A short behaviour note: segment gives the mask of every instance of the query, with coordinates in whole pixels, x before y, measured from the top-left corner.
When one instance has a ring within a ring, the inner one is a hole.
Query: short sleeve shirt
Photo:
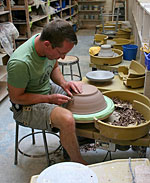
[[[28,93],[48,94],[51,90],[51,86],[49,81],[50,79],[50,75],[53,69],[56,62],[56,60],[49,60],[48,58],[44,57],[39,57],[36,51],[34,46],[34,42],[35,38],[38,35],[35,35],[23,44],[17,48],[10,58],[7,65],[7,70],[8,74],[7,78],[7,82],[11,85],[17,88],[25,88],[25,92]]]

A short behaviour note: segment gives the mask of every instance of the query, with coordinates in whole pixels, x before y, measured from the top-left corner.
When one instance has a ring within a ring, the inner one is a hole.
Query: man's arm
[[[64,78],[64,77],[61,72],[57,61],[56,62],[50,77],[54,83],[55,83],[63,88],[63,86],[67,83]]]
[[[8,84],[8,89],[10,100],[14,103],[24,105],[28,105],[40,103],[48,103],[60,105],[64,103],[67,103],[69,99],[70,100],[71,100],[70,97],[65,96],[60,94],[44,95],[39,94],[27,93],[23,92],[26,90],[22,88],[16,88]]]
[[[61,72],[57,61],[56,63],[53,70],[51,74],[51,78],[53,81],[54,82],[58,85],[62,87],[68,94],[70,96],[72,96],[72,93],[70,91],[72,90],[76,93],[81,93],[82,91],[82,83],[80,82],[71,81],[69,82],[65,81],[64,77]]]
[[[9,84],[8,85],[8,89],[10,100],[14,103],[18,104],[27,105],[33,104],[40,103],[48,102],[49,98],[48,100],[48,95],[35,94],[29,93],[25,93],[24,91],[26,90],[23,88],[18,88],[14,87]]]

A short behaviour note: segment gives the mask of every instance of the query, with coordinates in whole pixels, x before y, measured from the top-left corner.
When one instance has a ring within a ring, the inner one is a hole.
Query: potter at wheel
[[[115,57],[119,55],[113,51],[112,50],[111,45],[107,44],[103,44],[105,45],[102,45],[100,51],[98,55],[100,57]]]
[[[111,99],[107,97],[102,95],[102,94],[95,86],[86,84],[83,84],[82,87],[82,93],[80,94],[75,94],[74,92],[72,100],[73,101],[69,101],[67,105],[67,109],[68,109],[72,112],[74,117],[77,123],[78,122],[82,123],[94,122],[94,117],[96,117],[99,119],[107,117],[112,113],[114,109],[114,105]]]

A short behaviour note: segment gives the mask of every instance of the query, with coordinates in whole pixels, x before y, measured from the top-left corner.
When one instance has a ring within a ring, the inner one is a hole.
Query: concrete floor
[[[32,175],[37,175],[47,167],[47,165],[45,157],[39,158],[32,158],[26,157],[20,154],[19,153],[18,160],[18,165],[14,165],[14,150],[15,128],[15,123],[13,120],[11,111],[9,110],[10,104],[8,96],[0,105],[0,163],[0,182],[7,183],[25,183],[29,182]],[[82,75],[83,77],[88,72],[92,70],[89,67],[89,59],[88,49],[92,46],[93,40],[94,30],[81,30],[77,32],[79,42],[68,55],[73,55],[78,56],[80,60],[80,64]],[[81,147],[81,152],[85,160],[90,164],[104,161],[105,158],[108,151],[98,148],[95,150],[91,144],[86,152],[85,147]],[[20,145],[20,148],[25,152],[31,154],[39,154],[44,153],[43,143],[41,133],[36,136],[36,144],[34,145],[31,144],[31,139],[29,138],[25,139]],[[116,152],[111,153],[112,159],[125,159],[130,157],[133,158],[139,158],[140,154],[130,149],[127,151],[121,151],[117,150]],[[59,141],[57,137],[51,135],[47,135],[50,150],[54,150],[59,144]],[[62,151],[61,151],[51,156],[51,159],[57,162],[55,163],[65,161],[62,154]],[[30,129],[21,127],[20,130],[20,136],[30,133]],[[149,153],[149,149],[148,147],[146,156],[150,159]],[[106,161],[110,160],[109,155],[106,159]],[[76,68],[73,69],[76,71]]]

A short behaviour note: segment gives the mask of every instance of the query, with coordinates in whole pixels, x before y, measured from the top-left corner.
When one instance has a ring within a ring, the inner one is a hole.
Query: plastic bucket
[[[62,2],[62,8],[65,8],[66,6],[66,1],[64,0]]]
[[[122,46],[123,48],[123,59],[126,60],[131,60],[129,61],[133,60],[136,60],[137,51],[138,47],[137,45],[124,45]]]
[[[74,8],[72,6],[71,10],[71,14],[72,16],[74,12]]]
[[[74,32],[78,31],[77,30],[77,25],[75,24],[74,23],[73,28]]]
[[[150,71],[150,53],[148,53],[144,52],[145,58],[145,66],[146,66],[148,71]]]

